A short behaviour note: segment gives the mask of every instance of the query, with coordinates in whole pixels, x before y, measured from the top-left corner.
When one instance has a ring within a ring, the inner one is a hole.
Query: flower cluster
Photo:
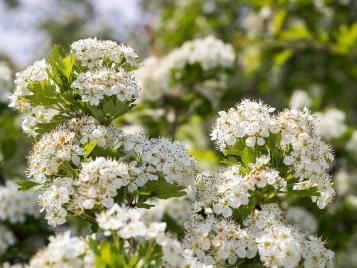
[[[166,223],[158,222],[154,222],[146,223],[144,220],[144,213],[145,209],[137,209],[129,208],[115,204],[112,208],[96,216],[99,227],[103,230],[108,234],[112,231],[117,232],[120,237],[124,239],[139,238],[149,240],[151,239],[159,241],[165,234]]]
[[[39,217],[38,209],[36,205],[36,202],[38,194],[29,192],[19,192],[15,183],[11,181],[7,181],[5,186],[0,186],[0,221],[6,221],[12,224],[25,222],[27,216]]]
[[[155,247],[152,243],[150,248],[158,247],[162,253],[162,256],[160,260],[156,262],[157,266],[160,262],[162,266],[157,267],[195,267],[210,268],[214,267],[201,262],[194,256],[195,254],[189,249],[185,248],[183,244],[178,240],[170,237],[165,233],[166,223],[153,220],[147,218],[148,211],[144,209],[121,206],[115,204],[112,208],[97,215],[96,219],[100,229],[104,231],[104,234],[108,236],[114,233],[126,241],[135,239],[136,243],[155,242]]]
[[[296,267],[303,258],[305,267],[329,267],[333,264],[334,253],[324,247],[324,243],[318,238],[304,233],[297,228],[287,224],[282,212],[280,208],[275,203],[263,205],[245,220],[244,224],[255,239],[257,246],[260,258],[264,265],[268,267]]]
[[[241,228],[232,221],[222,220],[217,219],[211,214],[204,215],[194,214],[194,216],[188,221],[185,224],[186,235],[184,241],[185,247],[193,251],[193,254],[202,262],[209,265],[223,265],[227,264],[234,265],[238,259],[253,258],[257,252],[257,248],[254,240],[250,234]]]
[[[180,48],[174,50],[166,56],[161,58],[151,57],[144,61],[144,67],[137,71],[137,77],[142,89],[141,98],[153,101],[157,100],[164,95],[182,95],[182,88],[178,89],[177,92],[173,92],[172,81],[180,80],[186,66],[199,65],[203,72],[213,71],[221,68],[226,69],[231,68],[235,60],[235,54],[232,46],[224,43],[220,40],[212,36],[207,37],[202,39],[198,39],[184,43]]]
[[[346,115],[343,111],[340,110],[335,108],[331,108],[324,112],[320,112],[316,113],[315,114],[318,120],[318,128],[317,130],[318,134],[327,139],[332,139],[341,137],[346,131],[347,127],[345,123],[345,119]]]
[[[153,180],[157,179],[155,172],[161,174],[168,183],[176,183],[184,186],[188,186],[192,183],[192,179],[196,172],[196,162],[188,153],[184,145],[176,141],[172,142],[167,139],[163,138],[148,139],[143,135],[129,135],[124,138],[124,149],[128,152],[134,152],[140,156],[143,165],[149,172],[153,173],[148,179]]]
[[[286,110],[281,112],[276,115],[272,114],[275,109],[261,103],[247,100],[244,100],[234,108],[232,108],[227,112],[220,112],[219,117],[216,122],[211,134],[212,140],[215,140],[221,151],[227,154],[235,154],[243,151],[245,155],[240,155],[241,159],[250,156],[253,160],[259,156],[266,154],[270,155],[271,161],[266,163],[278,171],[284,170],[285,175],[284,179],[287,181],[289,176],[295,178],[296,182],[293,187],[294,190],[306,190],[314,187],[318,188],[319,195],[313,195],[312,199],[321,209],[331,202],[335,193],[327,172],[333,159],[332,151],[329,145],[324,142],[318,134],[316,119],[306,109],[301,111],[297,109]],[[288,167],[288,171],[286,171],[284,166]]]
[[[278,171],[259,165],[255,165],[250,172],[244,175],[240,171],[240,166],[231,166],[228,169],[217,174],[201,175],[197,177],[196,188],[196,201],[200,202],[206,206],[211,206],[216,214],[222,215],[226,218],[231,217],[233,213],[233,209],[237,209],[243,206],[248,205],[250,197],[258,190],[270,186],[277,190],[283,189],[286,185],[286,181],[281,178]]]
[[[71,48],[75,55],[75,58],[81,62],[83,66],[85,66],[91,69],[95,69],[104,65],[114,66],[121,65],[122,62],[126,62],[133,67],[137,65],[138,57],[133,48],[130,47],[123,44],[117,44],[116,42],[108,40],[98,40],[95,38],[89,38],[87,39],[80,40],[71,44]]]
[[[100,69],[98,70],[94,70],[88,71],[84,73],[80,73],[77,78],[72,84],[73,88],[78,90],[79,96],[80,94],[82,102],[89,102],[89,104],[93,106],[97,106],[103,100],[105,96],[113,96],[120,101],[123,102],[127,101],[130,102],[138,97],[139,88],[136,84],[135,79],[129,74],[122,69],[117,70],[113,69]]]
[[[71,237],[69,232],[65,232],[65,233],[55,236],[50,237],[50,242],[47,247],[43,249],[36,253],[32,259],[27,267],[31,268],[64,267],[70,267],[89,268],[94,267],[95,262],[95,258],[93,252],[89,248],[88,244],[82,238],[76,237]]]
[[[174,198],[166,199],[157,199],[152,202],[153,207],[152,207],[146,211],[145,216],[148,220],[152,220],[159,221],[163,220],[164,216],[169,216],[177,225],[183,226],[185,222],[189,219],[190,215],[190,211],[192,206],[192,201],[190,197],[185,196],[183,197]]]
[[[308,211],[305,208],[301,207],[290,207],[287,209],[286,216],[287,222],[292,225],[297,225],[301,226],[302,229],[312,234],[316,232],[318,228],[318,222],[316,218]]]
[[[237,140],[241,138],[245,140],[246,145],[253,148],[256,144],[261,146],[265,144],[265,138],[267,138],[271,132],[276,134],[277,130],[272,118],[271,114],[275,109],[261,103],[248,100],[244,100],[233,108],[230,108],[228,112],[221,111],[213,129],[211,135],[211,139],[216,142],[222,152],[227,147],[236,144]]]
[[[10,107],[15,107],[21,112],[28,112],[33,108],[31,103],[24,98],[24,97],[32,94],[29,88],[30,84],[30,81],[44,81],[48,80],[47,68],[50,66],[47,64],[45,59],[35,62],[29,66],[23,71],[16,74],[15,84],[16,86],[14,93],[10,97]]]
[[[41,128],[51,123],[56,124],[77,116],[84,111],[99,120],[106,119],[95,109],[99,105],[106,105],[107,112],[111,112],[110,108],[116,105],[129,106],[138,96],[139,88],[130,72],[136,68],[138,57],[132,48],[112,41],[101,41],[94,38],[76,41],[71,46],[71,51],[67,56],[60,51],[55,49],[48,62],[44,59],[35,63],[16,75],[15,86],[15,91],[10,97],[10,105],[23,113],[23,130],[30,135],[35,136],[43,132]],[[116,117],[120,115],[114,112],[108,116]]]
[[[36,143],[29,157],[29,167],[27,171],[28,178],[41,185],[45,191],[40,197],[40,207],[46,211],[46,217],[51,225],[64,223],[68,211],[79,215],[86,209],[91,209],[96,206],[108,208],[112,207],[119,190],[125,186],[131,194],[151,181],[156,181],[162,178],[168,183],[175,184],[185,187],[191,184],[196,171],[196,163],[188,153],[186,148],[179,142],[172,142],[164,138],[156,139],[151,139],[141,134],[133,134],[124,136],[119,128],[111,125],[106,127],[101,125],[92,117],[85,117],[78,119],[73,119],[50,132],[43,135],[41,139]],[[117,154],[122,159],[99,157],[85,161],[87,144],[92,144],[101,148],[111,150],[122,150],[127,153],[127,157]]]

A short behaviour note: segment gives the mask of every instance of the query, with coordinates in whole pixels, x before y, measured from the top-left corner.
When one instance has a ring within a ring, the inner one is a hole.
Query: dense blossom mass
[[[266,165],[274,167],[274,165],[285,165],[288,169],[286,176],[292,176],[297,181],[293,186],[293,190],[304,190],[314,187],[318,188],[319,196],[313,196],[313,200],[321,209],[333,200],[332,199],[335,194],[328,173],[329,166],[334,157],[330,146],[324,142],[318,134],[316,119],[306,109],[302,110],[295,109],[285,110],[275,115],[273,113],[275,109],[261,103],[247,100],[244,100],[235,107],[226,112],[221,112],[219,117],[216,122],[211,135],[212,138],[223,152],[237,149],[244,144],[252,150],[260,150],[265,153],[265,145],[269,147],[271,161],[267,161]]]
[[[51,237],[48,246],[39,251],[26,267],[163,267],[172,268],[185,267],[208,268],[243,265],[273,267],[329,267],[333,263],[334,253],[326,248],[322,240],[312,234],[317,230],[316,220],[302,208],[289,208],[286,216],[281,207],[287,207],[288,197],[308,196],[322,209],[332,201],[334,191],[328,173],[333,157],[332,149],[320,137],[324,124],[318,126],[315,118],[307,109],[299,110],[295,108],[276,113],[274,108],[260,102],[244,100],[226,112],[221,112],[210,135],[224,155],[223,163],[228,166],[198,174],[197,163],[183,143],[162,137],[151,138],[141,133],[127,133],[123,130],[124,114],[132,109],[140,93],[132,71],[138,67],[138,58],[133,49],[115,42],[90,39],[74,41],[68,54],[56,47],[48,60],[38,61],[17,75],[15,92],[11,97],[11,105],[23,113],[23,130],[38,138],[28,158],[27,181],[18,183],[25,189],[40,191],[39,196],[27,193],[19,196],[11,184],[0,188],[0,201],[5,205],[0,212],[0,219],[14,223],[24,222],[26,216],[38,216],[32,202],[36,198],[50,226],[64,225],[69,217],[86,222],[92,233],[88,237],[72,236],[67,232]],[[162,59],[154,59],[161,69],[151,77],[144,75],[144,79],[152,79],[164,84],[158,95],[167,93],[173,80],[179,81],[194,66],[213,75],[221,69],[229,69],[234,65],[235,57],[232,47],[210,36],[186,43]],[[0,225],[0,253],[15,243],[15,237],[6,226]],[[17,201],[25,205],[16,206]]]
[[[112,41],[104,41],[89,38],[75,42],[71,46],[71,53],[63,61],[68,60],[70,69],[65,71],[60,69],[64,76],[69,76],[71,82],[69,90],[63,87],[63,81],[59,81],[57,76],[58,66],[53,64],[50,58],[49,63],[44,59],[37,61],[23,71],[16,74],[15,85],[15,91],[10,97],[10,106],[15,108],[23,113],[23,121],[22,126],[24,131],[30,135],[37,136],[42,126],[48,124],[61,118],[66,115],[71,118],[70,111],[73,107],[74,103],[68,103],[68,100],[73,101],[79,96],[84,105],[77,103],[77,108],[81,105],[85,111],[90,110],[92,106],[105,105],[109,103],[126,103],[122,105],[130,105],[138,96],[139,89],[131,72],[137,65],[138,57],[132,48]],[[34,95],[40,91],[47,100],[42,103],[35,101]],[[78,111],[71,112],[78,114]],[[53,95],[57,95],[56,100]]]
[[[47,247],[37,252],[35,256],[31,259],[29,265],[26,267],[33,268],[38,268],[61,267],[69,267],[90,268],[94,266],[95,260],[93,252],[89,248],[88,244],[82,238],[76,237],[71,237],[69,232],[65,232],[65,233],[55,236],[50,237],[50,241]]]
[[[164,139],[150,139],[141,134],[135,135],[123,136],[119,128],[112,126],[105,127],[97,124],[93,118],[83,118],[81,119],[74,119],[67,124],[45,134],[35,146],[29,158],[28,177],[45,187],[44,193],[40,195],[40,206],[45,210],[50,224],[54,225],[64,223],[68,212],[80,214],[86,209],[91,209],[96,205],[108,208],[112,207],[114,203],[114,197],[118,195],[118,190],[124,187],[133,193],[150,181],[156,181],[162,178],[169,183],[175,183],[186,187],[192,183],[192,179],[196,171],[196,164],[182,144]],[[91,161],[82,162],[85,152],[84,144],[95,141],[99,147],[123,150],[129,154],[127,161],[118,160],[99,156]],[[60,171],[64,169],[75,173],[68,176]]]
[[[38,207],[36,203],[38,197],[38,193],[26,192],[21,192],[17,190],[17,185],[11,181],[7,181],[5,186],[0,186],[0,220],[9,222],[13,224],[17,223],[21,223],[25,222],[27,216],[38,217],[39,215]]]

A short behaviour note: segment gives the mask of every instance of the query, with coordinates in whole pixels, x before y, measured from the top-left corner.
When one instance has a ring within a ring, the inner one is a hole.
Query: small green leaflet
[[[21,179],[23,180],[17,180],[16,183],[17,183],[19,187],[18,188],[19,191],[34,191],[38,190],[42,188],[42,185],[33,181],[25,179]]]
[[[84,153],[84,158],[87,159],[88,157],[94,149],[98,143],[99,141],[99,139],[95,139],[97,140],[94,140],[88,143],[84,146],[85,154]]]

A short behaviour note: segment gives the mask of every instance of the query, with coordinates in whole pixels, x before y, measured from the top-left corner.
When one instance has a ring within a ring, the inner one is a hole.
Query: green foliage
[[[22,179],[24,180],[18,180],[17,182],[18,186],[18,190],[21,191],[35,191],[40,190],[43,186],[38,183],[27,179]]]

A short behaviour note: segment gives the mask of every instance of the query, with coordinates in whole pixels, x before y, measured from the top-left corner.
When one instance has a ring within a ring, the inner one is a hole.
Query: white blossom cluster
[[[302,229],[312,234],[316,232],[318,228],[318,222],[314,215],[309,212],[309,211],[302,207],[298,207],[292,206],[287,209],[286,214],[286,218],[288,223],[292,225],[296,225],[301,226]]]
[[[145,214],[145,218],[149,220],[161,221],[165,215],[169,216],[175,223],[181,226],[188,220],[191,214],[191,210],[193,201],[189,197],[185,196],[181,197],[166,199],[157,199],[152,202],[153,207],[147,210]]]
[[[296,108],[301,109],[305,107],[310,107],[312,103],[311,97],[309,95],[306,91],[299,89],[298,89],[294,91],[291,97],[289,105],[292,108]]]
[[[133,102],[138,96],[139,88],[136,83],[135,78],[128,72],[128,68],[122,68],[121,65],[126,63],[131,70],[137,66],[138,57],[133,48],[108,40],[98,40],[94,37],[73,42],[71,46],[72,51],[81,64],[89,69],[88,71],[79,73],[75,81],[70,85],[75,89],[77,89],[82,101],[87,102],[92,106],[98,106],[106,96],[108,97],[113,96],[121,102]]]
[[[357,131],[355,131],[357,130],[353,131],[352,135],[349,140],[346,144],[346,149],[350,152],[355,155],[357,155]]]
[[[35,62],[20,73],[16,73],[15,86],[15,90],[9,97],[10,102],[9,106],[18,109],[22,114],[22,127],[25,132],[30,135],[35,136],[37,132],[36,131],[37,124],[50,122],[53,117],[58,114],[57,110],[39,105],[33,105],[26,97],[34,94],[30,90],[31,83],[36,82],[40,82],[44,84],[50,83],[47,71],[50,67],[47,63],[45,59]]]
[[[334,158],[331,147],[323,141],[317,133],[316,120],[306,109],[302,111],[295,109],[282,111],[277,117],[276,124],[280,130],[281,138],[280,146],[283,150],[284,159],[283,161],[285,165],[293,167],[292,171],[295,177],[302,181],[293,186],[297,190],[307,189],[312,186],[316,186],[320,194],[319,198],[313,195],[312,200],[317,203],[319,208],[323,208],[332,201],[335,194],[331,181],[327,172]]]
[[[165,138],[157,138],[149,139],[143,135],[128,135],[124,137],[124,149],[128,152],[134,152],[139,155],[142,161],[142,165],[150,172],[154,173],[156,172],[162,175],[168,183],[176,183],[180,185],[187,186],[191,184],[196,171],[196,162],[189,154],[183,144],[177,141],[171,141]],[[153,174],[149,175],[149,180],[157,180],[157,175]]]
[[[51,132],[44,134],[38,142],[34,146],[29,158],[29,163],[27,173],[27,177],[39,183],[44,183],[47,179],[47,177],[56,176],[59,172],[61,165],[68,162],[78,167],[85,152],[84,147],[88,142],[97,141],[97,145],[104,148],[111,148],[115,149],[121,146],[122,142],[122,133],[119,128],[112,126],[105,127],[98,124],[98,123],[93,117],[85,117],[78,119],[73,119],[67,123],[59,126]]]
[[[323,137],[327,139],[333,139],[341,137],[347,130],[347,125],[346,127],[345,120],[346,116],[345,112],[335,108],[331,108],[324,112],[319,112],[314,114],[316,115],[318,121],[317,126],[317,133]]]
[[[216,266],[208,264],[199,261],[192,250],[185,248],[183,243],[176,239],[167,236],[163,236],[160,240],[160,245],[163,253],[161,258],[162,266],[160,267],[173,268],[184,268],[188,267],[201,268],[212,268]]]
[[[49,67],[45,59],[43,59],[33,63],[33,64],[29,66],[24,70],[22,72],[16,73],[15,85],[15,89],[14,93],[10,97],[10,107],[14,107],[21,112],[29,112],[33,108],[31,104],[28,100],[24,99],[25,96],[32,95],[31,91],[29,89],[30,81],[47,81],[48,77],[47,70]]]
[[[308,235],[297,228],[287,224],[282,212],[276,203],[264,204],[245,220],[244,224],[255,239],[258,248],[258,252],[261,260],[266,267],[297,267],[302,260],[305,267],[332,267],[334,258],[334,253],[324,247],[324,243],[318,238],[311,235]]]
[[[94,38],[81,40],[73,43],[71,47],[74,57],[79,61],[73,63],[79,68],[72,68],[73,75],[75,79],[71,85],[70,93],[74,98],[80,96],[81,101],[90,106],[97,106],[109,99],[127,104],[132,103],[138,96],[139,89],[133,76],[130,72],[132,69],[136,68],[137,56],[132,48],[124,45],[120,45],[112,41],[101,41]],[[41,59],[30,66],[23,71],[16,74],[15,85],[15,89],[10,98],[10,107],[14,107],[22,113],[22,128],[28,134],[34,136],[38,135],[38,129],[40,124],[50,123],[53,119],[61,113],[68,116],[64,110],[66,108],[63,103],[55,104],[51,104],[45,107],[28,98],[34,94],[30,91],[35,82],[40,83],[42,87],[53,92],[54,95],[60,93],[61,88],[58,86],[58,82],[54,80],[48,74],[52,69],[45,59]],[[57,97],[58,101],[61,101],[61,97]]]
[[[294,186],[294,190],[302,190],[310,188],[314,186],[318,188],[320,195],[319,197],[313,196],[313,200],[321,209],[331,202],[335,193],[327,172],[330,164],[333,160],[333,156],[331,147],[323,141],[317,132],[317,127],[316,118],[305,109],[301,111],[295,108],[283,111],[276,115],[272,114],[275,109],[258,102],[248,100],[244,100],[234,108],[232,108],[227,112],[220,112],[217,120],[211,134],[212,139],[216,142],[222,152],[237,145],[259,150],[265,148],[267,141],[271,136],[274,138],[274,144],[268,143],[269,151],[276,150],[283,157],[283,161],[276,167],[278,171],[282,164],[290,168],[290,174],[299,181]]]
[[[27,177],[39,183],[45,183],[48,177],[56,176],[59,172],[60,166],[66,162],[71,162],[76,166],[80,166],[80,156],[84,154],[84,149],[75,141],[76,133],[64,127],[60,127],[48,133],[47,133],[35,144],[29,157],[28,164]]]
[[[144,217],[145,209],[131,208],[126,207],[115,204],[112,208],[99,214],[96,219],[100,228],[105,231],[108,236],[112,231],[117,232],[120,237],[126,240],[132,238],[142,239],[147,240],[155,240],[159,242],[165,234],[164,232],[166,228],[166,223],[160,222],[145,222]]]
[[[100,125],[93,117],[84,117],[79,119],[74,119],[45,134],[35,145],[29,157],[29,166],[27,172],[28,178],[40,184],[44,191],[39,197],[41,209],[46,212],[46,218],[51,225],[63,224],[69,211],[76,214],[81,214],[86,209],[91,209],[97,206],[107,208],[114,206],[114,197],[118,195],[118,190],[125,187],[131,194],[149,182],[161,178],[170,183],[174,183],[186,187],[191,184],[196,171],[196,163],[188,153],[186,148],[179,142],[172,142],[164,138],[156,139],[151,139],[141,134],[133,134],[124,136],[119,128],[110,125],[106,127]],[[92,142],[99,147],[115,150],[124,150],[128,156],[119,159],[100,157],[85,161],[86,146]]]
[[[0,255],[1,255],[6,252],[9,247],[15,244],[16,240],[14,235],[9,228],[2,224],[0,224]]]
[[[120,102],[130,101],[138,97],[138,88],[135,82],[135,79],[131,77],[128,73],[121,69],[117,71],[113,69],[101,69],[99,70],[89,71],[84,73],[80,73],[75,81],[72,83],[72,87],[78,89],[79,94],[83,102],[87,102],[91,105],[97,106],[103,100],[104,96],[115,96]]]
[[[217,215],[221,215],[225,218],[231,217],[233,213],[233,210],[248,205],[249,199],[254,192],[267,186],[270,186],[277,190],[284,189],[286,186],[286,181],[279,176],[279,172],[262,165],[252,165],[252,170],[245,175],[240,172],[240,166],[230,166],[228,169],[217,174],[201,175],[197,177],[196,186],[196,201],[201,203],[206,206],[212,206],[213,210]],[[269,160],[269,158],[263,161]]]
[[[7,63],[5,62],[0,61],[0,101],[3,102],[7,102],[8,100],[11,82],[12,76],[12,71]]]
[[[185,228],[186,234],[184,240],[185,247],[192,251],[195,257],[202,262],[209,265],[223,265],[228,264],[232,265],[236,263],[238,259],[253,258],[257,252],[257,246],[252,236],[246,231],[242,229],[232,221],[219,219],[215,218],[213,214],[202,215],[198,214],[195,214],[190,220],[185,223]]]
[[[159,58],[153,56],[144,61],[144,67],[136,71],[136,76],[142,89],[140,97],[145,100],[155,101],[159,99],[164,95],[182,95],[183,88],[174,86],[171,82],[180,79],[180,72],[182,72],[186,66],[191,65],[198,64],[205,72],[221,68],[226,69],[230,68],[233,66],[235,59],[235,55],[232,45],[224,43],[220,40],[212,36],[207,37],[202,39],[198,39],[184,43],[181,47],[174,50],[165,57]]]
[[[238,138],[243,138],[247,146],[254,147],[256,144],[261,146],[265,144],[265,139],[272,133],[278,132],[272,118],[271,114],[275,109],[259,102],[244,100],[232,108],[230,108],[228,112],[223,111],[219,112],[219,117],[216,121],[211,134],[211,139],[216,142],[222,152],[227,146],[235,145]]]
[[[133,67],[137,65],[138,60],[138,56],[132,47],[127,46],[123,44],[119,44],[114,41],[108,40],[97,40],[97,38],[87,38],[72,43],[71,48],[77,60],[81,61],[81,64],[91,69],[101,68],[105,65],[120,65],[124,61]]]
[[[99,226],[105,233],[104,234],[109,236],[114,232],[120,237],[125,240],[134,239],[138,242],[149,241],[155,241],[156,244],[161,247],[162,252],[162,256],[161,260],[164,265],[159,267],[194,267],[211,268],[211,266],[201,263],[193,256],[192,252],[185,249],[181,242],[175,239],[165,235],[166,223],[147,219],[147,212],[145,209],[125,207],[115,204],[112,208],[97,215],[96,219]]]
[[[84,239],[77,237],[71,237],[69,231],[49,238],[50,241],[46,248],[42,249],[33,256],[29,264],[25,267],[32,268],[53,268],[70,267],[87,268],[91,268],[95,266],[95,257],[93,253],[90,249],[87,243]]]
[[[15,183],[11,181],[6,181],[6,184],[4,186],[0,186],[0,221],[6,221],[12,224],[19,223],[24,223],[27,216],[39,217],[38,208],[36,202],[38,195],[37,193],[29,192],[19,192]]]

